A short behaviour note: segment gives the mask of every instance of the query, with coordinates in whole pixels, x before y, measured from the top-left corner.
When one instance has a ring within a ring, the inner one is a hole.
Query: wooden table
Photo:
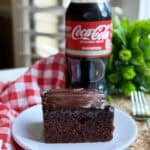
[[[130,150],[150,150],[150,131],[148,131],[147,127],[145,122],[137,122],[136,120],[138,127],[138,137],[136,141],[129,149]],[[28,68],[20,68],[18,69],[6,70],[0,71],[0,80],[2,80],[4,82],[10,81],[15,79],[24,73],[27,69]],[[131,102],[129,98],[127,98],[121,97],[123,98],[116,97],[114,96],[113,98],[112,105],[130,114],[131,114]],[[149,105],[150,103],[150,95],[146,97],[149,101]],[[11,72],[11,77],[10,75]]]
[[[150,130],[148,130],[146,123],[147,122],[136,121],[136,122],[138,126],[138,135],[137,139],[133,145],[128,149],[130,150],[150,150]],[[122,110],[130,114],[131,114],[131,103],[130,98],[121,97],[123,98],[116,97],[114,96],[113,98],[112,105],[117,108]],[[146,96],[148,101],[149,101],[149,105],[150,103],[150,95],[148,96]]]

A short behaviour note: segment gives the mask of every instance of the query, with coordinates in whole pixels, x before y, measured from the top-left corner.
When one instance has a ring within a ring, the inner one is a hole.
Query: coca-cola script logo
[[[106,25],[100,25],[95,28],[85,28],[81,26],[83,25],[77,25],[73,28],[72,33],[72,39],[77,40],[90,40],[94,41],[94,40],[96,41],[105,40],[111,37],[111,35],[112,25],[110,24]]]

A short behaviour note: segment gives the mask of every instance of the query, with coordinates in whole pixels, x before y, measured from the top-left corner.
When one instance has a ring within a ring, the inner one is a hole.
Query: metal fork
[[[149,106],[147,100],[146,100],[143,92],[140,91],[136,91],[131,93],[132,109],[132,113],[135,119],[139,120],[143,120],[147,122],[147,125],[150,130],[150,111]]]

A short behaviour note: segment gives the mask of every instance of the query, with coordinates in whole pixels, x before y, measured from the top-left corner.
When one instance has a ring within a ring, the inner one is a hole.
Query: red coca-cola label
[[[67,21],[66,24],[66,51],[67,55],[71,56],[84,57],[91,57],[96,58],[101,57],[105,57],[111,54],[112,48],[112,22],[109,20],[105,21],[97,21],[93,22],[75,21]]]

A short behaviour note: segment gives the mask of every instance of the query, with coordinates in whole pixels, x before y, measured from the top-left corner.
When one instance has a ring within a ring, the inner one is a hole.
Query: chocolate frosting
[[[89,108],[104,109],[108,106],[109,106],[108,102],[107,102],[104,94],[99,92],[99,91],[91,89],[55,89],[51,90],[47,90],[42,93],[42,97],[43,103],[46,107],[46,105],[50,108]]]

